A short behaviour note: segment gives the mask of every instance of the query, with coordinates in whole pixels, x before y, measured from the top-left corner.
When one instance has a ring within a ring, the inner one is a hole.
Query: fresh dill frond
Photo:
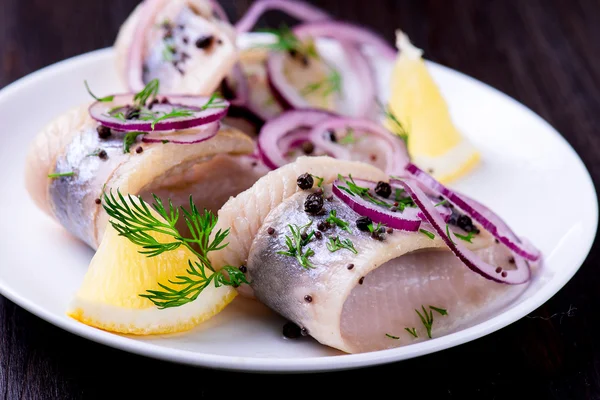
[[[368,230],[369,228],[370,233],[377,232],[379,232],[382,227],[385,227],[385,225],[379,222],[380,223],[376,223],[378,224],[374,226],[373,223],[372,223],[368,225]]]
[[[337,211],[335,210],[330,210],[329,216],[328,217],[325,221],[331,224],[334,224],[346,231],[350,233],[352,233],[352,231],[349,226],[350,225],[348,222],[341,219],[337,217]]]
[[[450,231],[449,226],[450,225],[446,224],[446,232],[447,236],[452,243],[455,244],[456,244],[452,238]]]
[[[321,177],[311,174],[312,177],[318,181],[317,183],[317,187],[321,188],[324,180],[324,179],[325,178]]]
[[[470,231],[467,235],[457,234],[459,233],[454,233],[455,236],[460,239],[469,243],[472,243],[472,240],[475,236],[476,235],[474,231]]]
[[[429,308],[437,312],[441,315],[444,316],[448,315],[448,313],[446,309],[444,309],[432,306],[429,306]]]
[[[335,69],[333,67],[327,77],[322,80],[317,82],[311,83],[304,87],[300,92],[304,97],[314,92],[321,91],[321,96],[326,97],[334,93],[341,93],[342,87],[342,78],[340,73]]]
[[[340,240],[339,236],[329,237],[329,241],[326,245],[330,252],[335,252],[341,249],[346,249],[356,254],[358,253],[353,244],[351,240],[349,239]]]
[[[446,199],[443,200],[435,204],[434,207],[436,207],[447,204],[448,202],[448,200]]]
[[[130,195],[124,196],[118,190],[115,196],[112,191],[103,194],[103,206],[110,218],[109,222],[119,234],[142,248],[139,252],[149,257],[154,257],[166,252],[175,250],[183,246],[189,249],[198,259],[193,261],[188,259],[189,267],[185,276],[177,276],[168,283],[179,286],[177,290],[161,282],[157,283],[163,290],[150,290],[140,296],[150,299],[159,309],[181,306],[195,300],[202,291],[212,282],[217,287],[224,285],[237,286],[243,283],[249,283],[243,273],[230,265],[211,275],[207,276],[206,269],[215,272],[207,256],[209,252],[219,250],[227,246],[223,242],[229,233],[229,229],[217,232],[211,241],[210,237],[217,222],[217,217],[210,211],[199,212],[191,196],[189,210],[184,207],[175,207],[170,200],[166,205],[155,194],[152,208],[163,218],[158,218],[140,196],[135,197]],[[179,231],[176,226],[182,214],[191,233],[191,237],[184,237]],[[169,237],[169,240],[158,241],[150,233],[161,233]]]
[[[140,108],[145,107],[149,99],[152,98],[151,102],[154,101],[159,91],[159,79],[153,79],[139,92],[134,96],[134,103]]]
[[[152,121],[151,125],[151,129],[154,130],[155,126],[157,123],[167,119],[182,117],[186,117],[193,116],[194,112],[190,110],[173,108],[169,113],[163,112],[149,113],[145,113],[141,115],[140,120],[147,121]]]
[[[262,44],[257,45],[256,47],[265,48],[274,51],[278,51],[293,53],[299,53],[303,55],[317,59],[320,58],[313,39],[300,40],[288,26],[284,24],[282,24],[279,29],[264,29],[259,31],[269,33],[275,36],[276,40],[274,43]]]
[[[372,203],[383,207],[390,208],[392,207],[392,204],[383,201],[376,198],[370,194],[369,188],[363,187],[356,184],[351,175],[349,175],[349,180],[345,179],[342,175],[338,174],[338,180],[344,182],[347,186],[338,185],[339,189],[344,191],[352,196],[357,196],[362,198]]]
[[[424,229],[419,229],[419,232],[423,234],[428,237],[429,237],[429,239],[433,240],[435,237],[434,233],[431,232]]]
[[[165,40],[164,45],[162,52],[162,57],[163,61],[170,62],[174,60],[175,53],[176,49],[174,45],[174,44],[166,42]]]
[[[209,99],[206,104],[201,107],[201,110],[204,110],[212,108],[225,108],[226,106],[224,97],[218,92],[214,92]]]
[[[405,327],[407,328],[404,328],[410,335],[416,338],[418,337],[418,335],[415,327],[411,328]]]
[[[130,148],[135,142],[137,137],[141,135],[146,134],[146,132],[135,131],[131,131],[126,133],[123,138],[123,153],[129,153],[130,149]]]
[[[304,251],[304,247],[311,241],[315,234],[314,230],[309,233],[305,232],[312,223],[312,219],[306,225],[300,226],[293,224],[289,224],[288,227],[292,235],[291,237],[286,235],[285,239],[287,248],[287,251],[278,251],[277,254],[285,255],[291,257],[295,257],[301,266],[307,269],[316,267],[307,259],[315,254],[313,250],[309,248]]]
[[[55,179],[61,177],[66,177],[73,176],[76,174],[73,172],[64,172],[62,173],[54,173],[48,174],[48,178],[53,179]]]
[[[399,340],[400,338],[401,337],[394,336],[390,334],[386,333],[385,336],[392,339]]]
[[[99,156],[99,154],[100,154],[102,150],[101,148],[98,148],[93,151],[93,152],[88,154],[88,155],[85,156],[88,157],[92,157],[96,156],[95,157]]]
[[[408,142],[409,132],[392,111],[389,105],[385,106],[380,102],[378,103],[384,114],[387,118],[392,124],[393,128],[392,132],[398,136],[406,143]]]
[[[91,97],[100,102],[108,102],[113,101],[114,97],[114,95],[107,96],[105,97],[99,98],[91,92],[91,91],[86,80],[84,80],[84,84],[88,93],[89,93]]]
[[[428,337],[432,339],[431,330],[432,332],[433,319],[433,315],[431,309],[429,312],[424,308],[426,307],[422,306],[423,315],[422,313],[415,309],[415,311],[418,315],[426,329]]]
[[[352,128],[348,128],[347,133],[345,136],[338,140],[338,143],[343,145],[347,145],[354,144],[358,142],[358,138],[354,135],[354,131]]]

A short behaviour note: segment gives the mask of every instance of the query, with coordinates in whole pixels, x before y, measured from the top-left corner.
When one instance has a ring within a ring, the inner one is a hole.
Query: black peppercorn
[[[269,235],[273,235],[275,231],[275,230],[273,227],[269,227],[267,230],[267,232]]]
[[[347,268],[348,270],[352,270],[354,268],[354,264],[350,263],[352,264],[348,264]]]
[[[364,277],[361,277],[358,282],[361,286],[362,285],[364,281]]]
[[[379,181],[376,186],[375,189],[375,193],[380,196],[384,198],[388,198],[391,194],[392,189],[391,188],[390,184],[382,181]]]
[[[300,331],[302,336],[308,336],[309,334],[309,332],[307,328],[303,327]]]
[[[321,211],[323,207],[323,203],[324,203],[322,194],[313,193],[308,195],[305,201],[304,206],[305,212],[313,214],[317,214]]]
[[[327,133],[329,140],[333,142],[337,142],[337,138],[334,131],[330,130],[326,132]]]
[[[247,274],[247,267],[245,265],[241,265],[239,268],[240,271],[245,274],[246,272]]]
[[[479,233],[479,231],[473,224],[472,220],[469,216],[465,215],[460,215],[462,216],[459,216],[456,222],[457,226],[467,232],[472,232]]]
[[[100,150],[98,153],[98,157],[103,160],[106,160],[108,157],[107,152],[104,150]]]
[[[367,232],[369,231],[369,226],[371,226],[373,222],[369,217],[363,216],[365,217],[361,217],[356,220],[356,225],[358,229],[362,231]]]
[[[101,199],[100,198],[96,198],[95,200],[95,204],[99,204],[97,205],[101,204]]]
[[[212,44],[214,37],[211,35],[208,36],[199,38],[198,38],[195,43],[196,47],[200,49],[204,49],[208,47]]]
[[[137,153],[139,154],[143,152],[143,148],[140,146],[139,145],[136,149],[136,153]]]
[[[314,144],[310,141],[305,141],[304,143],[303,141],[302,148],[303,152],[308,155],[313,153],[313,152],[315,148]]]
[[[100,124],[97,128],[97,130],[98,134],[101,139],[105,139],[111,136],[111,129],[105,126],[101,125]]]
[[[313,300],[312,296],[308,295],[305,295],[304,298],[305,301],[310,303],[310,302],[314,301]]]
[[[301,330],[299,326],[292,322],[287,322],[283,327],[283,336],[290,339],[294,339],[300,337],[302,333],[301,334]]]
[[[329,229],[330,225],[328,222],[324,221],[320,221],[317,225],[317,228],[318,230],[323,232]]]
[[[307,190],[312,188],[314,184],[314,180],[312,176],[307,173],[305,173],[297,177],[297,184],[300,189]]]
[[[320,240],[320,238],[321,240],[323,236],[321,232],[319,231],[315,231],[315,237]]]

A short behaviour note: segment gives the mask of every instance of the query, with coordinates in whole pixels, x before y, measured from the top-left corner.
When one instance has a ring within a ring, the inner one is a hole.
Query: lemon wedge
[[[434,80],[430,74],[422,57],[422,50],[415,47],[403,32],[397,31],[397,46],[399,54],[392,73],[391,84],[391,93],[388,105],[391,112],[408,133],[408,150],[413,162],[422,169],[429,172],[438,180],[445,183],[455,180],[471,171],[479,163],[480,155],[471,143],[463,137],[452,121],[447,104]],[[388,118],[385,122],[390,130],[398,132],[397,124]]]
[[[187,274],[188,260],[197,260],[196,256],[188,249],[182,246],[175,250],[166,252],[150,258],[139,253],[140,247],[119,234],[109,223],[101,243],[91,263],[82,283],[71,304],[67,314],[71,317],[85,324],[109,331],[120,333],[140,335],[173,333],[188,330],[214,316],[227,306],[235,297],[237,292],[229,286],[216,287],[212,283],[203,290],[195,301],[176,307],[160,309],[148,299],[140,296],[150,290],[163,290],[158,283],[165,284],[173,289],[177,287],[168,281]],[[153,232],[149,234],[160,242],[172,242],[172,237],[159,233]],[[155,217],[162,219],[153,209]],[[210,276],[211,272],[206,269],[206,275]]]

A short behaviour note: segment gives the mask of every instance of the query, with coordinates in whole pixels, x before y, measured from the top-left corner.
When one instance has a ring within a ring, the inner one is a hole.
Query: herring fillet
[[[324,184],[333,182],[337,177],[338,173],[346,176],[351,175],[356,178],[378,181],[387,179],[387,175],[379,169],[365,163],[340,160],[336,160],[327,156],[315,157],[302,156],[294,162],[283,166],[269,173],[260,179],[251,187],[225,203],[218,213],[218,221],[213,231],[213,235],[220,230],[231,229],[227,239],[229,244],[222,250],[210,253],[209,256],[213,266],[218,270],[226,265],[239,266],[246,263],[252,241],[269,213],[286,199],[300,190],[297,185],[297,177],[305,172],[324,178]],[[315,178],[315,188],[318,183]],[[242,290],[241,294],[247,294]]]
[[[248,278],[256,298],[278,313],[307,330],[308,334],[323,344],[351,353],[380,350],[404,345],[428,339],[427,331],[415,310],[431,306],[446,309],[449,315],[443,316],[433,311],[432,337],[437,337],[473,323],[480,317],[503,302],[513,299],[526,285],[510,286],[488,280],[470,270],[452,254],[437,235],[433,240],[419,232],[394,231],[382,241],[373,239],[369,233],[359,231],[354,222],[360,216],[335,197],[324,204],[325,214],[317,216],[308,215],[304,210],[304,202],[309,192],[299,192],[284,200],[268,214],[253,239],[247,262]],[[335,227],[325,230],[322,239],[314,239],[306,246],[316,252],[309,259],[315,268],[305,268],[293,257],[278,253],[286,250],[286,236],[291,236],[288,224],[303,226],[312,220],[311,229],[328,216],[331,209],[336,209],[338,218],[349,222],[352,234]],[[495,241],[492,235],[483,230],[468,246],[486,260],[507,269],[512,269],[510,252]],[[358,253],[345,249],[333,252],[325,246],[332,235],[351,240]],[[418,338],[411,336],[404,328],[415,328]],[[329,184],[325,191],[326,196],[332,191]],[[424,224],[423,228],[433,232],[433,228]],[[273,228],[275,233],[269,234],[269,228]],[[401,339],[392,339],[386,333]]]
[[[193,198],[202,210],[204,196],[211,196],[209,207],[215,211],[225,200],[250,186],[263,173],[245,165],[247,161],[240,156],[252,153],[254,146],[252,140],[239,131],[223,127],[214,138],[197,144],[183,145],[155,143],[134,144],[128,153],[123,153],[123,134],[113,133],[108,139],[101,139],[96,129],[98,125],[89,115],[86,105],[74,108],[50,122],[36,137],[29,148],[25,178],[27,190],[37,206],[60,223],[70,232],[93,248],[97,248],[108,219],[101,205],[95,203],[104,192],[117,189],[126,194],[144,194],[145,200],[150,200],[148,195],[156,189],[166,192],[179,188],[182,197],[173,199],[175,204],[187,204],[190,193],[199,194]],[[228,187],[220,186],[219,197],[213,192],[204,194],[201,188],[220,178],[218,173],[227,174],[229,167],[233,168],[243,182]],[[47,174],[73,172],[75,176],[50,179]],[[192,171],[205,178],[202,183],[187,175],[183,171]],[[107,155],[105,161],[94,154],[103,149]],[[135,150],[140,144],[144,151],[138,154]],[[220,171],[214,171],[213,167],[220,167]]]

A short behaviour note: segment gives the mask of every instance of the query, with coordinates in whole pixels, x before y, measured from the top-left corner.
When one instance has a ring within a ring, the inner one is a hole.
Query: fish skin
[[[356,333],[350,325],[343,330],[343,312],[346,301],[357,286],[367,287],[370,273],[391,260],[401,260],[403,255],[417,251],[442,251],[451,261],[455,258],[447,249],[440,237],[436,236],[433,240],[419,232],[394,231],[382,241],[371,238],[370,234],[357,230],[355,222],[359,215],[335,197],[324,204],[325,214],[320,216],[309,216],[304,210],[304,201],[309,192],[298,192],[287,198],[270,212],[257,232],[251,246],[247,263],[249,281],[257,299],[288,319],[308,330],[309,334],[321,343],[349,353],[376,350],[404,345],[406,341],[381,341],[379,337],[355,338]],[[295,258],[277,253],[286,250],[285,237],[290,234],[288,224],[304,225],[311,219],[313,223],[309,229],[315,229],[318,221],[327,218],[331,209],[337,210],[337,217],[350,223],[352,235],[337,227],[325,231],[321,240],[313,239],[308,246],[316,253],[308,259],[313,263],[315,269],[305,269]],[[498,288],[500,294],[509,287],[479,277],[459,262],[456,266],[460,276],[467,274],[477,286]],[[326,248],[327,238],[333,235],[351,239],[358,254],[342,249],[332,253]],[[493,237],[483,230],[472,243],[465,244],[473,250],[485,249],[494,245]],[[418,285],[427,286],[429,276],[417,274],[404,282],[405,286]],[[406,319],[412,323],[417,316],[412,307]],[[382,306],[379,302],[375,308],[370,310],[370,314],[376,315],[378,307]],[[274,228],[275,232],[269,236],[268,227]],[[306,295],[313,297],[311,303],[305,300]],[[326,197],[330,192],[330,186],[325,189]],[[351,270],[347,269],[350,263],[355,264]],[[427,295],[421,298],[427,305]],[[359,280],[364,277],[363,284],[359,285]],[[401,314],[402,306],[396,310]],[[385,333],[381,333],[380,337],[385,338]],[[401,284],[398,290],[404,290]],[[452,277],[448,284],[452,284]]]
[[[324,178],[324,184],[330,183],[337,178],[338,173],[368,180],[387,180],[387,175],[379,169],[364,163],[340,160],[336,160],[327,156],[315,157],[308,157],[304,156],[291,163],[270,172],[259,180],[250,188],[225,203],[218,213],[218,221],[213,231],[231,229],[227,239],[230,244],[222,250],[210,253],[209,257],[212,264],[217,270],[227,265],[238,266],[246,263],[253,239],[263,225],[265,219],[273,209],[295,193],[302,190],[298,188],[296,181],[299,174],[308,173]],[[249,292],[242,289],[240,293],[251,296]]]
[[[211,3],[206,0],[161,0],[149,5],[157,7],[152,26],[157,26],[165,20],[173,21],[174,25],[186,24],[186,35],[190,35],[187,46],[178,42],[177,46],[185,46],[190,57],[184,62],[186,74],[180,74],[172,64],[162,62],[162,51],[163,47],[162,30],[157,29],[146,34],[144,46],[144,57],[145,63],[151,64],[155,73],[147,75],[147,81],[153,78],[158,78],[161,83],[161,93],[208,95],[212,94],[219,86],[223,78],[237,60],[237,50],[235,29],[227,22],[219,20],[213,16]],[[124,85],[128,88],[127,75],[129,49],[132,43],[137,25],[143,12],[143,7],[150,2],[146,0],[138,5],[123,24],[120,29],[115,42],[116,64]],[[220,39],[222,44],[214,43],[210,50],[197,49],[194,44],[198,36],[213,35],[215,40]]]
[[[184,145],[155,143],[137,143],[130,147],[130,153],[123,153],[123,134],[114,133],[107,139],[100,139],[96,130],[98,124],[89,115],[86,105],[74,109],[50,122],[36,137],[30,147],[27,159],[26,186],[36,205],[54,218],[73,234],[96,250],[109,218],[100,204],[95,201],[102,196],[103,191],[119,190],[123,193],[137,194],[148,188],[149,183],[160,182],[173,171],[189,169],[200,164],[210,162],[217,155],[243,156],[252,153],[255,145],[248,136],[232,128],[223,127],[214,138],[197,144]],[[48,173],[74,172],[75,176],[50,179]],[[104,149],[109,157],[105,160],[90,155],[99,149]],[[249,173],[248,188],[263,172],[258,170],[256,174]],[[195,197],[196,204],[202,209],[202,199]],[[144,151],[139,154],[134,150],[141,145]],[[185,183],[192,186],[193,179]]]

